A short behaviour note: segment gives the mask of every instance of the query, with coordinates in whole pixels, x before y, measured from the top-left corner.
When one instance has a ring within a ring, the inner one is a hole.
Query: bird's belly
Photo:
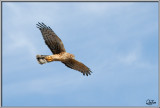
[[[62,60],[73,59],[73,55],[69,53],[63,52],[65,53],[60,54],[60,57]]]
[[[69,53],[63,52],[63,53],[51,55],[52,61],[66,61],[68,59],[74,59],[74,55],[73,55]]]

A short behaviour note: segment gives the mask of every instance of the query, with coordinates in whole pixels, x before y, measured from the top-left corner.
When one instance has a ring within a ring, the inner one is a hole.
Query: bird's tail
[[[48,55],[36,55],[36,58],[39,64],[43,64],[48,63],[46,59],[44,58]]]

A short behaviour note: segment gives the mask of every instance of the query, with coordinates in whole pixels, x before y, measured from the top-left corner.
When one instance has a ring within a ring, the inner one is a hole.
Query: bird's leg
[[[60,54],[55,54],[53,55],[49,55],[44,58],[47,62],[58,61],[62,60],[61,59],[61,58]]]
[[[59,54],[56,54],[52,55],[37,55],[36,57],[39,63],[39,64],[43,64],[54,61],[60,61],[60,57]]]
[[[54,61],[54,57],[51,56],[53,55],[49,56],[51,55],[47,56],[43,59],[47,60],[47,62],[49,62]]]

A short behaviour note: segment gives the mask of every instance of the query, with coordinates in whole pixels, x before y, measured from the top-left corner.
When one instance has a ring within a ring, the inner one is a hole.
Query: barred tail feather
[[[46,59],[44,58],[48,55],[37,55],[36,58],[39,64],[43,64],[48,63]]]

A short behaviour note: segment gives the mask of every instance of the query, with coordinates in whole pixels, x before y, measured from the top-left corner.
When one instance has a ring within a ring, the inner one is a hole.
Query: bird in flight
[[[39,64],[43,64],[48,63],[54,61],[58,61],[62,62],[66,66],[72,69],[79,71],[85,75],[91,75],[91,70],[86,66],[82,63],[76,60],[75,61],[75,56],[73,54],[67,53],[61,40],[50,27],[45,25],[44,23],[39,23],[38,21],[37,28],[41,31],[43,38],[44,39],[46,44],[53,54],[54,55],[37,55],[36,58],[37,59]]]

